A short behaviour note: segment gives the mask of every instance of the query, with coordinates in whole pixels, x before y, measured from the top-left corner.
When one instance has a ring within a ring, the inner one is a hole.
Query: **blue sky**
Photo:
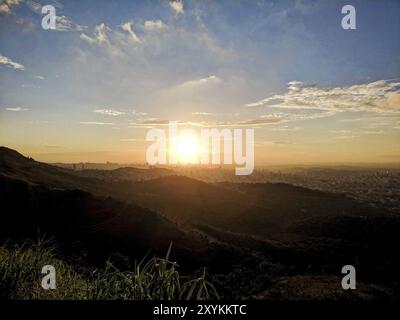
[[[286,162],[294,158],[305,162],[318,160],[357,161],[365,158],[378,162],[399,160],[399,140],[400,14],[400,1],[350,1],[356,9],[357,30],[341,29],[341,9],[348,1],[91,1],[58,1],[4,0],[0,6],[0,143],[17,148],[46,160],[86,159],[84,153],[91,152],[99,154],[95,159],[122,161],[142,158],[145,127],[168,120],[214,125],[256,126],[261,161]],[[59,31],[43,30],[37,8],[50,3],[56,7]],[[357,150],[353,155],[348,148]]]

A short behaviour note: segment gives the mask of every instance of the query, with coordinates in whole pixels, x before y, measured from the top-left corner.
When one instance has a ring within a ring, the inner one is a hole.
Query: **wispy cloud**
[[[177,87],[184,88],[190,88],[199,87],[216,84],[222,83],[220,82],[222,81],[218,76],[214,75],[210,75],[206,77],[200,79],[190,80],[182,83]]]
[[[143,43],[142,42],[133,30],[133,27],[131,22],[127,22],[123,24],[122,23],[121,28],[129,33],[132,38],[134,42],[141,43]]]
[[[19,0],[4,0],[0,5],[0,14],[7,14],[11,13],[13,7],[19,5],[21,1]]]
[[[30,10],[37,14],[41,14],[42,5],[39,3],[35,1],[31,0],[26,0],[26,4]]]
[[[258,118],[234,121],[176,121],[178,125],[183,126],[202,127],[206,128],[221,127],[256,127],[264,125],[276,124],[287,121],[285,119],[277,116],[272,115],[270,116],[263,116]],[[150,118],[144,120],[140,122],[130,123],[129,126],[134,127],[161,126],[168,126],[171,120],[154,118]]]
[[[315,85],[309,85],[302,82],[296,81],[289,82],[287,92],[283,94],[276,94],[259,101],[246,104],[247,107],[260,107],[307,110],[306,109],[329,111],[329,114],[347,111],[356,112],[362,111],[373,112],[400,112],[400,83],[386,80],[381,80],[375,82],[344,87],[328,88],[321,88]]]
[[[303,127],[297,126],[293,126],[286,125],[282,126],[278,126],[271,129],[273,131],[281,131],[285,132],[290,131],[299,131],[303,129]]]
[[[184,9],[183,2],[182,0],[173,0],[169,2],[169,6],[174,10],[177,15],[179,14],[183,14],[184,13]]]
[[[166,119],[150,118],[149,119],[145,119],[140,122],[135,122],[129,123],[129,127],[142,128],[149,128],[155,126],[168,126],[171,121],[171,120]],[[175,122],[179,125],[184,126],[205,127],[208,125],[206,122],[200,122],[180,121],[173,121]]]
[[[132,110],[132,114],[136,116],[144,116],[148,114],[145,112],[141,112],[136,110]]]
[[[216,126],[225,127],[223,126],[231,127],[254,126],[258,126],[274,124],[281,123],[285,121],[285,119],[278,117],[270,116],[272,117],[267,117],[263,116],[265,117],[254,118],[256,119],[250,119],[238,121],[218,122],[217,121]]]
[[[80,124],[87,125],[114,125],[114,123],[104,122],[96,122],[91,121],[87,122],[80,122]]]
[[[8,108],[4,108],[8,111],[19,112],[24,111],[28,111],[29,109],[30,108],[14,107],[6,107]]]
[[[159,57],[165,54],[167,61],[165,61],[166,66],[177,57],[169,55],[172,48],[181,48],[176,56],[185,55],[196,50],[201,57],[226,63],[227,61],[231,61],[237,57],[236,53],[229,47],[223,45],[216,39],[214,35],[201,28],[200,32],[196,29],[186,28],[179,24],[171,22],[168,26],[161,20],[147,20],[142,23],[134,23],[130,21],[120,24],[117,28],[113,28],[103,23],[96,26],[92,32],[85,32],[80,34],[80,38],[84,41],[100,47],[113,58],[120,58],[126,61],[130,61],[133,65],[142,61],[141,66],[145,65],[152,69]],[[96,49],[88,47],[82,50],[91,50]],[[166,30],[165,32],[157,32],[155,31]]]
[[[2,64],[12,68],[15,70],[25,70],[25,69],[24,65],[21,64],[16,62],[9,58],[0,54],[0,64]]]
[[[144,119],[141,123],[138,124],[147,125],[165,125],[169,124],[170,120],[159,119],[155,118]]]
[[[149,30],[153,30],[162,29],[166,27],[166,25],[160,20],[146,20],[143,25],[144,29]]]
[[[97,109],[93,111],[93,112],[105,115],[113,116],[117,116],[125,114],[125,112],[111,109]]]
[[[72,22],[69,18],[64,15],[60,16],[57,16],[56,19],[56,27],[55,31],[83,31],[88,28],[87,27],[87,26],[77,24],[77,23]]]
[[[95,31],[93,36],[88,36],[88,35],[84,33],[80,34],[81,39],[90,43],[95,43],[100,44],[105,43],[109,43],[107,33],[112,30],[105,24],[103,23],[100,24],[95,27]]]
[[[49,144],[44,144],[43,147],[51,149],[58,149],[63,147],[59,145]]]
[[[213,113],[205,112],[194,112],[191,114],[195,115],[204,116],[210,116],[214,115]]]
[[[222,79],[215,75],[211,74],[211,75],[201,78],[192,79],[177,83],[162,89],[155,95],[155,99],[156,103],[168,105],[182,106],[186,104],[191,105],[194,109],[202,108],[203,103],[209,105],[212,100],[212,96],[217,96],[220,92],[221,86],[224,84]]]

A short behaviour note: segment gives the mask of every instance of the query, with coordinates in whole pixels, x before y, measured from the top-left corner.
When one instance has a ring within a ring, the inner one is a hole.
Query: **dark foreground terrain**
[[[207,276],[222,299],[398,299],[400,290],[398,273],[400,262],[396,247],[400,239],[400,217],[391,211],[368,205],[344,195],[318,191],[282,183],[208,183],[177,174],[172,170],[124,168],[108,171],[99,170],[77,171],[37,162],[5,147],[0,147],[0,196],[1,212],[0,237],[3,243],[7,240],[16,243],[44,236],[52,237],[58,246],[50,258],[61,262],[83,283],[94,270],[103,270],[107,260],[122,272],[134,269],[134,262],[142,259],[150,249],[150,256],[164,256],[169,244],[173,243],[170,260],[179,262],[179,270],[190,277],[197,277],[206,266]],[[357,290],[346,291],[341,288],[342,266],[354,265],[357,271]],[[11,265],[17,248],[6,243],[0,256],[3,266],[0,271],[5,273],[4,261]],[[91,288],[91,294],[67,295],[60,298],[96,298]],[[6,287],[2,286],[1,298],[15,298]],[[120,295],[113,298],[147,298],[139,295]],[[47,298],[41,294],[27,294],[25,298]]]

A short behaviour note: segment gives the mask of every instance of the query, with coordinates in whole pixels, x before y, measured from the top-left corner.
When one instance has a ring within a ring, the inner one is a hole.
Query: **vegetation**
[[[21,245],[15,244],[6,244],[0,247],[0,299],[60,299],[121,300],[168,300],[181,299],[186,300],[219,299],[216,289],[206,278],[205,268],[200,277],[183,282],[177,270],[178,264],[169,260],[172,244],[170,245],[165,258],[158,258],[144,259],[140,262],[135,264],[133,271],[121,271],[107,260],[105,268],[91,270],[81,273],[76,272],[74,268],[56,257],[56,246],[53,242],[40,239],[36,242],[26,241]],[[53,290],[44,290],[41,286],[42,275],[41,268],[45,265],[54,265],[56,272],[56,280],[57,288]]]

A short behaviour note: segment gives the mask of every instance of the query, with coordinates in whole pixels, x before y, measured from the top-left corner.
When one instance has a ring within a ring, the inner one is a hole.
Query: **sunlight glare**
[[[199,142],[197,136],[185,133],[181,133],[177,138],[176,149],[176,155],[179,163],[186,164],[195,164],[198,162],[199,152]]]

